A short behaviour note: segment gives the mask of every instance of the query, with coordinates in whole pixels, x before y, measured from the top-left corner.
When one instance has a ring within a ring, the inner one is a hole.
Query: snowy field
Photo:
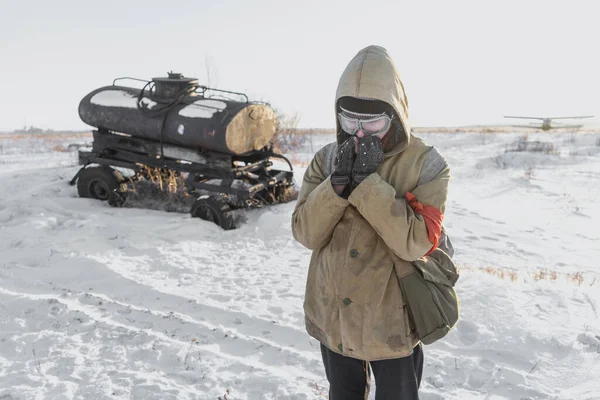
[[[214,225],[188,215],[143,209],[116,209],[97,201],[77,197],[76,188],[67,184],[78,169],[76,152],[64,151],[70,143],[89,143],[88,136],[37,139],[0,136],[0,400],[82,399],[184,400],[189,399],[327,399],[327,385],[317,343],[304,332],[302,305],[310,252],[292,239],[290,221],[294,203],[251,212],[243,228],[226,232]],[[454,331],[444,340],[426,347],[422,399],[518,399],[600,399],[600,134],[553,133],[529,135],[527,142],[518,134],[436,133],[420,135],[440,149],[451,165],[453,176],[445,224],[456,248],[456,259],[462,269],[457,288],[462,304],[462,318]],[[294,159],[302,161],[334,137],[316,135]],[[295,167],[297,182],[301,182],[304,162]]]

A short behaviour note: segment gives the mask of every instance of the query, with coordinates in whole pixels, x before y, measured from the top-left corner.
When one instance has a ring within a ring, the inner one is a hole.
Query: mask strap
[[[384,115],[391,119],[385,112],[377,114],[361,113],[356,112],[347,110],[340,106],[340,109],[344,112],[361,117],[371,117],[384,116]]]

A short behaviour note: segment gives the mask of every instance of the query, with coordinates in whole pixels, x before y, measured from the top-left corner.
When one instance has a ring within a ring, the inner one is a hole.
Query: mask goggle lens
[[[391,123],[391,118],[384,114],[375,115],[369,114],[357,114],[344,110],[338,114],[339,119],[342,130],[351,135],[355,135],[358,130],[362,130],[365,134],[372,135],[377,135],[385,133],[389,130]],[[349,115],[356,116],[358,117],[354,118]]]

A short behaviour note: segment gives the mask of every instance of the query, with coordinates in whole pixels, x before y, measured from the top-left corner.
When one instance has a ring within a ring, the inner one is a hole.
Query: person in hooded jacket
[[[450,172],[446,161],[435,148],[412,134],[408,114],[408,100],[396,66],[384,47],[368,46],[358,52],[345,69],[340,78],[335,99],[336,127],[336,141],[325,146],[316,153],[306,170],[292,219],[293,237],[312,252],[308,273],[304,303],[305,323],[308,334],[319,341],[326,375],[330,385],[329,398],[333,400],[364,399],[368,397],[372,370],[376,385],[376,399],[417,399],[423,368],[423,350],[412,324],[398,279],[413,272],[411,262],[432,253],[443,240],[442,220],[446,205]]]

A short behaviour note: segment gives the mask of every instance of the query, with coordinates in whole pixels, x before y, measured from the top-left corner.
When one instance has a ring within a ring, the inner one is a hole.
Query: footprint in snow
[[[483,239],[491,241],[499,241],[498,239],[493,237],[487,236],[482,236],[482,240]]]
[[[268,311],[274,314],[278,315],[283,313],[285,311],[280,307],[278,307],[272,306],[268,308]]]
[[[468,346],[474,345],[478,341],[479,331],[477,325],[469,321],[461,320],[458,324],[457,331],[459,340],[464,344]]]
[[[193,281],[192,277],[189,275],[182,275],[179,279],[179,284],[182,286],[187,286],[192,285]]]
[[[494,362],[488,359],[482,359],[481,361],[480,359],[479,366],[483,369],[488,370],[492,370],[495,369],[496,365]]]

